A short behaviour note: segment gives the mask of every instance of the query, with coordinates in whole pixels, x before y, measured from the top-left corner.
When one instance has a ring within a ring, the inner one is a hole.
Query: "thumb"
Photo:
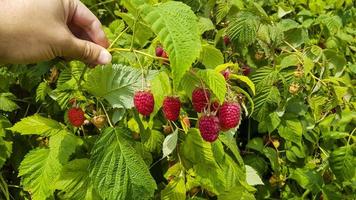
[[[74,59],[81,60],[87,63],[98,65],[99,64],[107,64],[111,62],[112,57],[110,53],[104,48],[103,47],[92,42],[86,40],[82,40],[75,37],[73,37],[72,42],[70,42],[68,49],[64,50],[65,57],[68,57]]]

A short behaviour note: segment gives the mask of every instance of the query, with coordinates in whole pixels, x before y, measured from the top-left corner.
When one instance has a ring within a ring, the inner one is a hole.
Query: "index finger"
[[[92,41],[97,44],[106,48],[109,47],[109,43],[106,37],[104,32],[101,27],[102,26],[100,22],[96,16],[81,2],[78,0],[76,1],[77,5],[74,11],[72,16],[71,23],[76,25],[85,31]]]

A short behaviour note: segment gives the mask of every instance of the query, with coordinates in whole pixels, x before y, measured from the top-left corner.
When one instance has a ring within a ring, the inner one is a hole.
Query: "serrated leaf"
[[[255,84],[248,78],[250,77],[240,75],[232,74],[230,74],[230,78],[233,80],[237,80],[242,82],[246,84],[251,90],[253,95],[257,94],[256,93]]]
[[[162,147],[163,153],[163,157],[161,158],[164,158],[171,154],[173,152],[177,145],[178,137],[178,130],[177,128],[174,132],[167,136],[163,142],[163,149]]]
[[[226,82],[222,74],[211,69],[206,69],[208,70],[201,70],[197,73],[200,78],[204,81],[208,88],[212,91],[219,101],[219,102],[223,102],[224,101],[227,90],[226,87]]]
[[[211,144],[203,140],[198,130],[199,129],[190,129],[186,136],[185,140],[182,144],[181,149],[182,157],[188,162],[193,165],[193,168],[196,173],[197,177],[197,181],[202,185],[202,187],[207,189],[215,193],[223,192],[226,187],[226,181],[223,169],[219,165],[215,159],[214,153]]]
[[[124,108],[129,109],[133,107],[133,100],[134,92],[140,89],[141,85],[141,72],[138,70],[131,67],[121,65],[120,63],[116,65],[108,66],[103,66],[97,67],[90,72],[85,86],[89,93],[99,98],[104,98],[109,102],[112,107],[117,108]]]
[[[299,60],[298,55],[294,54],[293,54],[286,56],[282,59],[281,64],[280,64],[282,69],[292,66],[297,66],[299,64]]]
[[[52,156],[49,149],[36,149],[31,151],[26,155],[19,168],[19,174],[22,178],[21,184],[24,186],[24,190],[31,192],[31,197],[35,200],[45,200],[53,194],[54,190],[50,186],[60,173],[62,166],[57,159]]]
[[[37,102],[44,101],[46,97],[51,90],[49,86],[46,82],[41,82],[43,83],[40,83],[36,90],[36,100]]]
[[[335,150],[330,154],[330,158],[329,163],[330,161],[330,166],[337,179],[344,180],[348,180],[353,178],[355,174],[355,154],[352,149],[351,146],[345,146],[339,148]]]
[[[136,151],[128,140],[123,136],[130,134],[128,129],[124,128],[106,128],[95,143],[91,153],[90,174],[91,179],[95,188],[103,199],[151,199],[157,186],[150,174],[147,166],[141,157]]]
[[[29,117],[23,118],[22,117],[21,121],[16,123],[13,127],[9,128],[8,129],[14,132],[18,132],[22,134],[23,135],[29,135],[34,134],[46,136],[51,136],[63,131],[63,128],[60,123],[54,120],[40,116],[40,115],[37,114]]]
[[[247,46],[251,44],[256,40],[256,36],[258,28],[260,24],[260,20],[256,15],[249,12],[247,12],[243,11],[243,12],[238,13],[236,17],[231,20],[229,25],[227,29],[227,33],[230,37],[232,40],[237,41],[237,43],[242,45]]]
[[[190,7],[180,2],[171,1],[165,3],[157,4],[153,6],[146,4],[141,7],[141,10],[145,21],[149,24],[154,32],[158,36],[166,51],[168,52],[169,58],[173,73],[173,80],[175,87],[178,87],[181,80],[185,73],[190,69],[192,64],[200,54],[201,46],[200,35],[197,22],[198,20],[196,16]]]
[[[217,25],[219,23],[226,17],[230,10],[232,6],[232,2],[229,0],[218,0],[217,3],[216,21]]]
[[[246,180],[249,185],[264,185],[264,184],[260,177],[255,169],[248,165],[245,165],[246,169]]]
[[[186,198],[186,191],[185,182],[183,178],[181,177],[177,177],[170,181],[168,185],[161,191],[161,199],[164,200],[185,200]]]
[[[219,195],[218,196],[218,200],[251,200],[255,200],[255,198],[253,194],[249,192],[246,188],[241,185],[238,185],[228,191],[225,192]]]
[[[286,140],[289,141],[293,142],[298,145],[301,144],[302,137],[303,131],[303,127],[299,119],[290,119],[288,120],[283,120],[278,128],[279,135]]]
[[[70,156],[75,150],[77,146],[82,144],[82,141],[76,136],[64,130],[63,130],[55,134],[50,136],[49,141],[49,149],[36,149],[29,152],[21,163],[19,169],[19,174],[22,178],[22,184],[25,190],[30,192],[33,199],[38,200],[45,199],[53,194],[54,190],[52,187],[52,182],[55,181],[62,169],[62,164],[66,164]]]
[[[290,178],[291,178],[297,181],[304,189],[308,189],[312,191],[314,193],[318,193],[321,189],[323,182],[322,177],[320,173],[309,169],[303,169],[297,168],[299,169],[294,170],[290,176]]]
[[[224,63],[224,59],[223,55],[220,50],[214,47],[213,45],[212,45],[207,44],[203,45],[199,60],[206,68],[214,69],[215,67]]]
[[[97,200],[102,199],[96,194],[98,193],[94,190],[89,177],[88,164],[89,166],[90,160],[85,158],[83,159],[77,159],[70,162],[65,165],[62,170],[59,178],[54,184],[54,188],[62,191],[59,192],[59,196],[64,199],[79,200]]]
[[[0,93],[0,110],[1,110],[9,112],[13,111],[19,108],[19,106],[12,100],[16,99],[16,96],[11,93]]]
[[[207,31],[214,30],[215,28],[214,24],[212,22],[209,18],[201,17],[199,17],[198,26],[199,26],[199,30],[201,34],[205,33]]]
[[[180,84],[180,90],[184,90],[187,96],[191,99],[192,97],[192,93],[196,87],[198,87],[201,83],[199,79],[196,75],[194,75],[191,73],[186,73],[183,77]]]

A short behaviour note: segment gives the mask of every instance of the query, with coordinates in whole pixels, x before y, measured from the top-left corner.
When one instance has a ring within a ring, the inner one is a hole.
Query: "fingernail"
[[[102,49],[104,50],[101,50],[100,54],[97,60],[98,64],[107,64],[111,62],[112,58],[111,54],[106,50]]]

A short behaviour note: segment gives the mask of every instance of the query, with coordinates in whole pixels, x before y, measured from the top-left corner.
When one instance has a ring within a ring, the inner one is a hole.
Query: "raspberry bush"
[[[250,199],[355,199],[355,130],[356,114],[355,110],[356,34],[354,2],[349,0],[335,1],[316,1],[288,0],[284,1],[206,0],[193,1],[127,0],[116,1],[84,0],[102,21],[111,45],[109,49],[113,56],[112,64],[93,68],[76,61],[67,62],[59,59],[31,65],[9,65],[0,67],[0,199],[29,199],[38,200],[55,199],[92,200],[141,199],[212,199],[227,200]]]

